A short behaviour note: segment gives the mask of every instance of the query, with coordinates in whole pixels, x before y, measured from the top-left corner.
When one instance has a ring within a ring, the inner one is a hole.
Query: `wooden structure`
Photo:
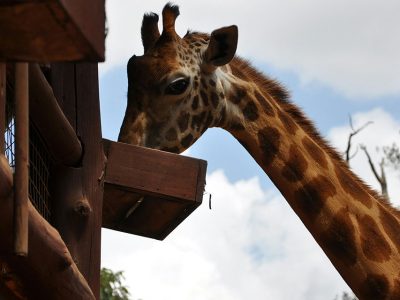
[[[104,181],[103,216],[103,227],[156,239],[162,240],[194,210],[201,204],[205,183],[206,163],[205,161],[177,155],[156,150],[147,149],[135,146],[103,140],[106,155],[108,159]]]
[[[101,226],[162,240],[201,203],[205,180],[206,162],[163,152],[102,140],[96,63],[68,63],[64,61],[101,61],[104,56],[104,0],[52,0],[46,1],[8,0],[0,3],[0,33],[4,38],[0,45],[0,82],[0,266],[0,299],[99,299],[99,287]],[[16,103],[15,115],[10,114],[10,103]],[[41,66],[28,62],[47,62]],[[15,64],[11,61],[26,61]]]
[[[104,23],[105,17],[104,0],[54,0],[42,1],[20,0],[1,0],[0,5],[0,34],[2,38],[0,50],[0,60],[34,61],[38,62],[61,61],[104,61],[104,40],[105,36]]]

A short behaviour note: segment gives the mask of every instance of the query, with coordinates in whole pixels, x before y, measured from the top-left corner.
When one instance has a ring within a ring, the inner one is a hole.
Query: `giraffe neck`
[[[321,138],[312,125],[297,108],[287,101],[284,90],[276,83],[263,77],[243,61],[236,58],[231,64],[232,73],[224,77],[227,97],[227,118],[221,126],[230,132],[248,151],[263,169],[277,187],[329,258],[344,279],[360,299],[400,299],[400,229],[399,214],[356,177],[333,149]]]

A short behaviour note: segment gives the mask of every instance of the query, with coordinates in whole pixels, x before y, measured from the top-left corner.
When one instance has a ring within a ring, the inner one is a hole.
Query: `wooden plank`
[[[7,159],[3,153],[0,153],[0,199],[2,199],[8,197],[12,191],[13,185],[13,174]]]
[[[102,54],[101,61],[104,61],[105,43],[105,0],[60,0],[64,8],[68,13],[73,21],[77,26],[81,30],[82,34],[92,47],[94,52]]]
[[[104,173],[105,163],[105,159],[102,144],[100,109],[98,82],[98,65],[86,63],[76,65],[76,80],[77,84],[76,88],[77,98],[77,132],[85,146],[85,155],[82,161],[82,179],[83,192],[87,199],[92,209],[92,213],[90,214],[86,234],[87,248],[82,244],[81,267],[89,283],[97,298],[99,298],[100,284],[101,241],[102,210],[103,188],[102,177]]]
[[[129,233],[162,240],[169,234],[188,216],[201,204],[205,185],[206,161],[126,144],[103,140],[107,161],[105,180],[103,204],[103,227]]]
[[[0,4],[0,35],[2,39],[0,46],[0,60],[31,61],[41,62],[58,61],[76,61],[81,60],[104,61],[104,0],[90,0],[85,1],[69,0],[58,1],[54,0],[44,1],[16,0],[12,1],[6,1]],[[88,10],[90,3],[93,7],[93,11]]]
[[[28,68],[28,63],[17,63],[15,67],[15,118],[16,122],[15,131],[15,180],[14,203],[14,254],[21,256],[27,256],[28,252],[28,195],[29,173],[29,107]]]
[[[56,174],[52,185],[55,190],[53,194],[58,207],[55,221],[74,258],[80,270],[87,280],[96,297],[99,298],[100,281],[101,217],[103,191],[101,178],[104,167],[104,157],[101,140],[100,109],[99,105],[97,64],[82,64],[74,64],[74,73],[61,71],[52,74],[52,80],[54,84],[60,80],[64,83],[60,85],[55,84],[53,88],[56,95],[62,95],[63,107],[68,118],[76,121],[76,131],[85,149],[80,168],[73,170],[68,168]],[[73,208],[78,199],[84,199],[90,208],[88,214],[80,218]],[[57,201],[66,197],[71,197],[70,201]],[[56,90],[64,85],[63,91]],[[65,188],[73,190],[67,193]]]
[[[157,196],[169,197],[190,200],[196,199],[197,197],[195,188],[197,185],[199,169],[199,160],[183,156],[165,152],[122,143],[111,142],[107,154],[107,168],[105,182],[111,184],[125,187],[137,192],[143,192]]]
[[[6,117],[5,113],[6,105],[6,64],[4,63],[0,63],[0,154],[4,154],[5,150],[5,139],[4,141],[5,133]]]

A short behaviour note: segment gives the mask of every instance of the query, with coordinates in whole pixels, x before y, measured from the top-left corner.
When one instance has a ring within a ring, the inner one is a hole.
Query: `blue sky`
[[[208,160],[207,191],[213,195],[213,210],[208,210],[207,205],[202,205],[163,242],[103,230],[102,266],[124,271],[134,299],[331,299],[348,288],[280,194],[246,151],[227,133],[219,129],[210,129],[189,150],[187,155]],[[258,69],[282,82],[291,93],[293,101],[312,119],[322,134],[335,146],[343,151],[349,130],[348,116],[352,114],[355,128],[371,120],[375,122],[357,137],[355,145],[362,142],[368,146],[375,160],[380,159],[375,147],[400,142],[400,21],[396,12],[400,11],[400,1],[347,1],[341,0],[325,2],[315,0],[243,1],[181,1],[181,15],[177,21],[177,30],[182,34],[189,28],[208,32],[222,26],[233,24],[239,25],[239,39],[238,54],[251,60]],[[107,2],[108,23],[110,31],[107,41],[107,62],[100,66],[100,89],[103,137],[115,140],[124,114],[127,88],[125,65],[131,54],[141,54],[140,23],[143,12],[154,11],[160,13],[164,1],[122,1]],[[351,163],[354,170],[372,186],[378,187],[362,155],[357,155]],[[396,205],[400,205],[400,175],[393,170],[388,169],[389,191]]]

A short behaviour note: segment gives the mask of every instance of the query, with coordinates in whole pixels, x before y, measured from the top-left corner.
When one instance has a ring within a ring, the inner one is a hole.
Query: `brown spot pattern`
[[[258,132],[258,139],[260,148],[263,154],[263,163],[266,167],[270,165],[272,163],[276,156],[279,151],[280,141],[280,137],[281,137],[279,132],[276,128],[272,127],[266,127]]]
[[[245,128],[241,123],[237,122],[232,122],[229,127],[230,130],[237,131],[244,130]]]
[[[389,293],[389,283],[387,279],[382,275],[376,274],[368,274],[366,279],[365,280],[361,285],[359,289],[360,295],[360,299],[370,300],[385,299],[386,299]]]
[[[161,150],[172,153],[180,153],[180,151],[178,147],[174,147],[170,148],[169,147],[165,147],[161,149]]]
[[[254,121],[258,119],[259,115],[258,114],[258,110],[254,102],[250,101],[249,101],[245,107],[243,109],[243,114],[246,119],[250,121]]]
[[[366,207],[371,208],[372,206],[372,201],[370,195],[362,188],[358,182],[354,179],[346,172],[342,169],[340,165],[336,165],[335,168],[335,172],[343,190],[355,200],[358,201],[366,206]]]
[[[295,191],[294,196],[295,201],[293,204],[293,209],[310,222],[314,222],[319,215],[321,211],[329,197],[333,197],[336,193],[336,188],[327,177],[321,175],[318,177],[313,179]]]
[[[321,247],[325,250],[329,257],[336,259],[348,268],[353,265],[357,262],[357,250],[355,242],[355,230],[347,211],[344,209],[342,209],[333,217],[329,226],[328,229],[320,234],[320,243]]]
[[[206,112],[202,112],[202,113],[192,116],[192,119],[191,128],[196,130],[200,130],[202,124],[205,119],[207,113]]]
[[[203,90],[200,91],[201,98],[203,102],[204,105],[207,106],[209,105],[209,101],[207,93]]]
[[[255,91],[255,96],[258,101],[261,105],[264,111],[264,113],[270,116],[274,116],[275,114],[274,110],[270,104],[264,96],[257,91]]]
[[[286,129],[291,135],[295,135],[298,128],[297,124],[295,122],[292,117],[285,112],[279,111],[278,114],[279,118]]]
[[[320,147],[313,142],[310,138],[306,137],[304,137],[302,141],[302,143],[306,150],[309,154],[312,159],[323,168],[327,168],[328,164],[325,154]]]
[[[400,253],[400,230],[399,232],[400,225],[399,221],[388,211],[383,207],[379,206],[380,210],[380,220],[384,230],[398,250]]]
[[[244,88],[240,87],[236,88],[232,96],[231,97],[231,101],[235,104],[239,104],[242,100],[247,94],[246,90]]]
[[[204,78],[202,78],[200,79],[201,83],[201,84],[204,89],[207,89],[207,84]]]
[[[196,110],[198,108],[199,102],[199,96],[197,95],[195,95],[192,102],[192,110]]]
[[[181,132],[184,132],[188,127],[190,114],[186,112],[182,112],[179,117],[178,120],[178,125]]]
[[[210,111],[207,116],[207,118],[205,122],[203,130],[205,131],[205,130],[211,126],[213,120],[213,116]]]
[[[378,262],[382,262],[386,261],[390,258],[391,250],[390,246],[387,242],[382,235],[377,224],[372,217],[366,215],[357,219],[360,231],[361,247],[364,254],[367,259]]]
[[[175,128],[171,128],[166,132],[166,136],[165,136],[168,141],[175,141],[177,138],[177,132]]]
[[[187,136],[182,139],[181,144],[184,148],[188,148],[191,144],[193,140],[193,138],[192,134],[188,134]]]
[[[213,91],[211,93],[211,102],[214,108],[217,108],[219,102],[219,98],[217,94]]]
[[[287,180],[291,182],[296,182],[304,178],[304,173],[306,170],[308,166],[308,164],[304,156],[297,147],[292,145],[289,150],[289,158],[285,165],[285,166],[282,170],[282,176]]]

